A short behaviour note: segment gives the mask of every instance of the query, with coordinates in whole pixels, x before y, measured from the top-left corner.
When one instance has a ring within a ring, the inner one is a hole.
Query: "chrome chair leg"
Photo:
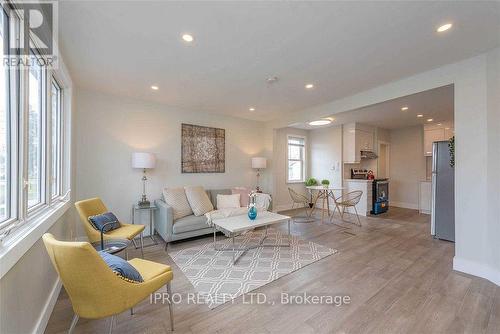
[[[168,304],[170,316],[170,320],[171,330],[174,331],[174,324],[173,311],[172,300],[171,286],[171,282],[168,282],[166,286],[167,288],[167,292],[169,297],[168,300]]]
[[[113,331],[115,326],[116,317],[114,314],[110,319],[110,321],[109,334],[112,334]]]
[[[130,310],[130,314],[131,316],[134,315],[134,310],[132,307]]]
[[[140,237],[140,241],[141,253],[143,260],[144,258],[144,246],[143,237],[143,233],[141,231]]]
[[[68,331],[68,334],[72,334],[74,329],[75,329],[77,323],[79,319],[79,316],[76,314],[75,313],[71,323],[70,327]]]

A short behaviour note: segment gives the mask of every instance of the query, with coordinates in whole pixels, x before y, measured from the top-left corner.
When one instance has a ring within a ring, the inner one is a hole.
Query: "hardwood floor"
[[[339,225],[318,221],[312,223],[292,224],[292,233],[304,239],[337,249],[340,253],[325,258],[253,291],[266,294],[268,301],[276,301],[275,305],[250,305],[243,302],[243,296],[210,311],[207,306],[182,303],[174,306],[175,332],[180,333],[422,333],[500,333],[500,288],[489,281],[452,271],[454,244],[444,241],[434,240],[430,235],[430,215],[420,215],[417,211],[392,207],[388,213],[375,217],[361,218],[363,226],[359,227],[336,220]],[[155,305],[146,300],[135,308],[134,316],[125,311],[117,317],[116,333],[164,333],[169,331],[168,308],[164,305]],[[305,292],[311,295],[348,295],[351,299],[350,304],[341,306],[327,305],[278,305],[281,292],[300,294]],[[191,284],[163,250],[163,245],[146,248],[145,258],[171,265],[174,271],[173,292],[184,295],[196,292]],[[62,333],[68,330],[73,313],[67,295],[63,290],[60,295],[45,333]],[[102,333],[108,330],[109,320],[90,320],[80,319],[75,333]],[[210,236],[172,244],[170,250],[187,248],[196,244],[210,242]],[[132,257],[140,254],[131,252]]]

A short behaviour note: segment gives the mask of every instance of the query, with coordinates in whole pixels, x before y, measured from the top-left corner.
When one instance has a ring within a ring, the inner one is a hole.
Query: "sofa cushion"
[[[206,222],[207,218],[204,216],[197,216],[191,215],[177,220],[173,226],[173,233],[176,234],[193,231],[203,229],[209,227]]]
[[[240,206],[240,194],[224,195],[218,194],[217,197],[217,208],[218,210],[222,209],[233,208],[239,208]]]
[[[231,189],[232,194],[240,194],[240,206],[243,207],[247,207],[249,203],[249,194],[250,194],[252,190],[248,188],[242,187],[236,187]]]
[[[172,207],[173,211],[173,217],[174,221],[175,221],[183,217],[188,216],[193,214],[191,207],[187,199],[186,194],[184,188],[165,188],[163,191],[163,196],[165,201],[168,205]]]
[[[221,194],[222,195],[229,195],[231,194],[231,190],[229,189],[215,189],[211,190],[208,190],[208,193],[210,197],[210,199],[214,207],[215,209],[217,205],[217,195]]]
[[[190,206],[195,216],[201,216],[210,211],[214,209],[213,205],[203,187],[199,186],[190,186],[184,188],[185,190],[186,196]]]

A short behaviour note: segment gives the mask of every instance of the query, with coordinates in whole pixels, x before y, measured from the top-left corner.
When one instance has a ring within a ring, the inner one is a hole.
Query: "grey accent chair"
[[[161,237],[166,243],[166,250],[169,242],[180,240],[202,235],[213,233],[213,228],[208,226],[206,223],[206,219],[205,215],[199,216],[190,215],[179,219],[174,222],[173,217],[173,209],[162,199],[155,200],[155,204],[158,208],[155,212],[155,229]],[[217,200],[217,194],[222,194],[226,195],[231,194],[231,189],[218,189],[216,190],[206,190],[207,193],[215,209],[216,208]]]

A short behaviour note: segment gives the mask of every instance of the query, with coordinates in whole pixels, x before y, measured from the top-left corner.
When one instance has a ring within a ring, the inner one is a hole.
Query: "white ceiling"
[[[435,124],[454,120],[454,89],[453,85],[449,85],[395,99],[353,110],[331,115],[333,121],[330,125],[324,126],[311,126],[307,123],[301,124],[293,124],[292,127],[304,129],[312,129],[339,125],[353,122],[357,122],[382,128],[389,129],[394,129],[426,124]],[[402,111],[401,107],[408,107],[408,110]],[[421,118],[416,117],[419,114],[423,114]],[[426,121],[432,118],[433,122]]]
[[[500,45],[500,2],[425,1],[407,2],[232,2],[60,1],[60,38],[63,54],[75,81],[80,87],[172,105],[194,111],[219,113],[259,120],[267,120],[284,116],[288,113],[321,104],[417,73],[473,56]],[[450,31],[437,35],[436,27],[450,20],[454,25]],[[196,39],[191,46],[182,42],[181,35],[186,32],[192,33]],[[266,78],[273,75],[280,77],[277,83],[268,86]],[[317,84],[314,90],[304,90],[304,84],[310,82]],[[150,89],[152,84],[160,86],[158,92]],[[258,110],[252,112],[247,110],[252,105]]]

